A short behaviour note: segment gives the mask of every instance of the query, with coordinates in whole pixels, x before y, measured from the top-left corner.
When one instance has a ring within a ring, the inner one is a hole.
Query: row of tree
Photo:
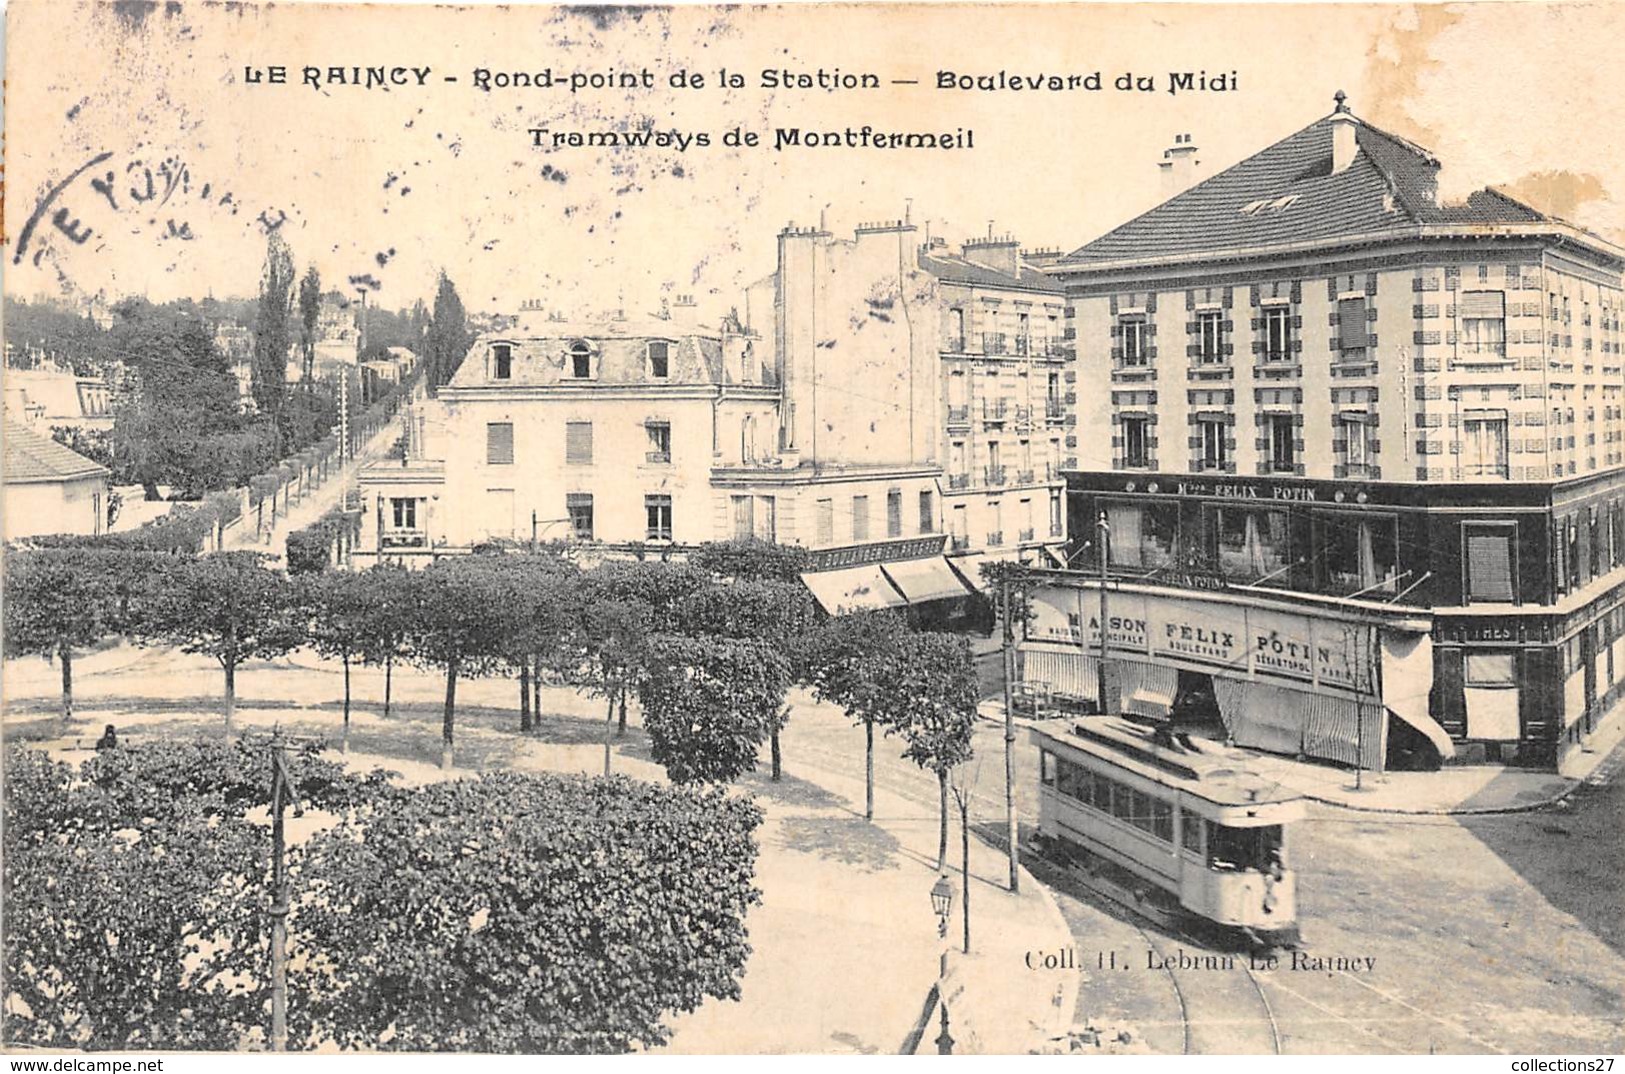
[[[293,800],[321,821],[316,834],[288,850],[288,1029],[292,1047],[372,1050],[601,1053],[653,1047],[666,1041],[671,1013],[691,1011],[710,997],[736,998],[749,946],[743,918],[760,896],[754,885],[756,805],[721,791],[640,782],[506,773],[415,788],[396,787],[380,772],[357,776],[309,748],[285,751]],[[7,753],[3,835],[5,1003],[0,1008],[0,1038],[8,1044],[91,1050],[237,1050],[270,1045],[271,844],[266,824],[273,750],[265,741],[176,740],[103,752],[73,767],[37,750],[14,745]]]
[[[394,666],[402,662],[444,675],[441,763],[448,769],[454,761],[457,688],[465,680],[501,674],[518,678],[518,730],[528,733],[542,716],[543,681],[565,683],[605,702],[605,775],[609,774],[612,736],[625,731],[629,698],[638,700],[655,759],[679,783],[722,783],[754,770],[762,746],[770,751],[772,779],[780,778],[788,691],[799,682],[841,707],[866,730],[866,817],[873,818],[875,732],[901,736],[906,757],[937,775],[943,801],[941,835],[945,853],[948,774],[969,757],[977,690],[968,644],[958,636],[911,630],[900,616],[873,613],[818,621],[804,586],[791,574],[796,554],[746,543],[715,546],[688,563],[610,562],[586,571],[556,554],[480,555],[447,559],[416,573],[384,565],[364,572],[324,571],[289,578],[252,553],[176,556],[78,549],[18,552],[6,557],[6,642],[9,652],[53,655],[63,670],[63,717],[71,717],[73,655],[114,636],[214,657],[224,674],[225,722],[229,732],[236,709],[236,672],[247,660],[273,658],[305,645],[339,661],[344,675],[343,737],[349,743],[352,668],[360,662],[384,668],[383,714],[389,716]]]

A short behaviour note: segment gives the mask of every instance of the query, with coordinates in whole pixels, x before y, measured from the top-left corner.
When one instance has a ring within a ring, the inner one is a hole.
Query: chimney
[[[1357,121],[1349,110],[1346,104],[1346,94],[1339,89],[1334,96],[1336,107],[1330,118],[1332,129],[1332,175],[1346,170],[1352,163],[1357,151],[1356,135]]]
[[[1164,198],[1171,198],[1192,186],[1196,180],[1196,172],[1200,162],[1196,158],[1197,150],[1189,133],[1175,135],[1173,146],[1164,151],[1163,160],[1159,162]]]
[[[1020,244],[1014,237],[1008,234],[1001,236],[992,236],[991,229],[987,238],[967,241],[963,244],[963,257],[967,260],[995,270],[1012,277],[1020,277]]]
[[[689,294],[677,295],[669,311],[670,320],[677,326],[688,329],[694,329],[698,323],[697,306],[693,295]]]

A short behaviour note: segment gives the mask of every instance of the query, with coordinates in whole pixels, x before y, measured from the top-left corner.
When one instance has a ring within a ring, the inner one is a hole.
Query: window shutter
[[[593,455],[592,423],[588,422],[568,422],[566,426],[566,459],[568,463],[591,464]]]
[[[1504,293],[1497,291],[1471,291],[1460,294],[1460,312],[1463,319],[1504,319],[1505,313]]]
[[[511,465],[514,461],[513,425],[509,423],[487,423],[487,463],[491,465]]]
[[[1366,317],[1366,302],[1362,299],[1344,299],[1339,302],[1338,309],[1339,333],[1339,346],[1344,349],[1363,349],[1367,344],[1368,337]]]
[[[1470,533],[1467,538],[1469,600],[1506,603],[1514,599],[1512,580],[1511,547],[1510,535],[1503,533]]]

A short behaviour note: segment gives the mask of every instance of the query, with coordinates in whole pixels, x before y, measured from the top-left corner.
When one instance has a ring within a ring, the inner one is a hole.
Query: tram
[[[1031,733],[1040,750],[1040,836],[1062,850],[1082,849],[1133,874],[1176,900],[1182,912],[1240,933],[1264,946],[1294,946],[1298,941],[1294,873],[1289,866],[1288,833],[1304,813],[1303,797],[1256,773],[1238,769],[1220,747],[1114,716],[1076,718],[1065,730],[1034,726]]]

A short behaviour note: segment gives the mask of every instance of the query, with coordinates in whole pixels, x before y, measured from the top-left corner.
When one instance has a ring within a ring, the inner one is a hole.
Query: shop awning
[[[1044,690],[1054,696],[1093,701],[1099,701],[1098,659],[1073,650],[1024,646],[1021,651],[1021,681],[1035,688]]]
[[[907,603],[883,574],[878,564],[866,564],[838,570],[803,573],[800,577],[822,607],[832,615],[902,606]]]
[[[928,558],[880,564],[882,571],[911,605],[936,600],[966,596],[970,591],[941,555]]]
[[[1429,714],[1429,692],[1433,679],[1432,644],[1429,635],[1412,636],[1383,631],[1381,644],[1383,703],[1391,713],[1426,736],[1438,751],[1442,761],[1455,757],[1455,746],[1448,732]]]
[[[1160,719],[1169,715],[1177,692],[1179,672],[1173,667],[1140,661],[1114,660],[1118,668],[1121,708],[1125,713]]]

